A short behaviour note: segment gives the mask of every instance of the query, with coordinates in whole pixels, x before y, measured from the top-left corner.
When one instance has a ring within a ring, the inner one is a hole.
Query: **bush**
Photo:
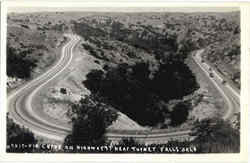
[[[135,147],[144,146],[142,145],[136,141],[133,137],[128,137],[130,138],[122,138],[122,140],[118,142],[120,143],[118,144],[119,146],[128,147]]]
[[[170,115],[171,122],[171,126],[177,126],[181,124],[186,121],[188,117],[189,111],[191,107],[190,103],[186,102],[182,102],[178,103],[178,104],[174,106],[173,110]]]
[[[73,125],[72,134],[68,135],[65,139],[65,140],[64,144],[67,145],[75,145],[73,146],[82,145],[102,145],[104,142],[105,126],[103,122],[104,121],[103,118],[98,115],[94,115],[96,116],[86,117],[79,118],[74,120]]]
[[[194,75],[187,65],[181,61],[177,60],[171,60],[167,63],[163,64],[161,64],[159,70],[155,73],[154,78],[151,85],[152,85],[152,89],[160,96],[165,100],[168,101],[172,99],[182,99],[182,97],[190,94],[199,88],[199,86]]]
[[[197,147],[199,152],[202,153],[236,153],[240,152],[240,135],[239,130],[232,128],[231,124],[228,122],[221,119],[217,119],[213,118],[215,119],[206,119],[199,121],[196,122],[192,131],[191,135],[196,137],[193,141],[193,142]]]
[[[36,144],[37,142],[36,138],[35,140],[34,134],[27,129],[25,128],[20,127],[18,124],[14,123],[14,121],[7,116],[7,146],[10,146],[11,144],[18,145],[24,144],[27,145],[32,144]],[[7,148],[7,152],[18,153],[22,153],[31,152],[34,150],[31,148]]]
[[[32,69],[36,67],[36,62],[38,62],[34,59],[26,57],[28,56],[26,55],[31,52],[28,51],[23,53],[18,53],[14,48],[7,46],[7,75],[11,77],[16,77],[24,79],[30,78],[31,76]]]
[[[67,94],[67,92],[66,88],[60,88],[60,92],[63,94]]]
[[[112,124],[112,122],[116,120],[118,116],[116,112],[110,109],[104,104],[97,102],[95,102],[91,96],[89,97],[85,97],[87,98],[81,100],[79,104],[74,104],[72,107],[71,114],[73,126],[72,133],[65,138],[64,145],[101,145],[105,143],[105,140],[104,135],[108,126]]]

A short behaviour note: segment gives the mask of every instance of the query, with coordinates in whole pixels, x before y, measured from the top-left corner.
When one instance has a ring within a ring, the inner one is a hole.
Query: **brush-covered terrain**
[[[49,88],[42,90],[36,98],[40,108],[51,118],[61,123],[66,123],[72,125],[72,133],[66,137],[64,144],[98,145],[105,142],[103,135],[109,130],[139,130],[178,129],[192,126],[209,125],[215,119],[222,117],[227,108],[225,102],[213,84],[198,67],[191,56],[199,49],[204,49],[202,56],[207,63],[231,80],[236,86],[240,88],[240,12],[216,13],[82,13],[78,12],[72,13],[37,13],[10,15],[8,18],[7,71],[9,79],[22,80],[28,80],[43,72],[54,63],[60,54],[60,48],[67,40],[62,33],[71,32],[78,35],[81,39],[74,50],[74,57],[64,76],[60,76]],[[218,128],[225,126],[229,127],[229,133],[233,133],[226,122],[218,120]],[[238,148],[238,138],[236,144],[231,145]],[[218,133],[217,138],[221,140],[221,134]],[[230,140],[226,140],[223,145],[227,144]],[[197,134],[204,133],[199,130]],[[210,137],[207,145],[210,143]]]
[[[8,88],[12,89],[18,86],[26,81],[31,79],[37,76],[42,73],[56,61],[59,57],[61,52],[60,49],[63,44],[68,40],[63,34],[68,30],[67,24],[62,21],[55,21],[51,18],[37,14],[15,14],[13,13],[8,15],[8,19],[7,36],[7,62]]]
[[[89,41],[89,44],[82,45],[93,55],[104,60],[117,63],[121,62],[133,62],[137,59],[145,60],[150,59],[152,63],[152,57],[158,60],[163,60],[166,56],[187,53],[195,49],[205,48],[204,58],[208,61],[223,74],[233,81],[239,88],[240,84],[240,18],[238,12],[233,12],[231,13],[208,13],[210,14],[201,13],[181,14],[183,13],[153,14],[105,14],[105,16],[97,15],[84,17],[75,22],[74,25],[76,32]]]

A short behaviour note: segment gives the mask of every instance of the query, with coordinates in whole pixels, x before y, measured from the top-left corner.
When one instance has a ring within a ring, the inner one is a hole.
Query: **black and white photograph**
[[[6,153],[10,153],[101,154],[226,154],[239,154],[241,150],[241,112],[240,108],[241,72],[241,7],[169,7],[147,8],[143,7],[129,8],[121,8],[53,7],[25,7],[8,7],[6,17],[6,86],[7,92],[6,99]]]

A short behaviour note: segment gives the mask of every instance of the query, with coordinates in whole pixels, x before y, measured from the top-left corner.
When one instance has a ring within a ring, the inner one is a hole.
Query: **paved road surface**
[[[62,54],[59,60],[56,65],[55,65],[49,70],[45,73],[30,82],[23,87],[19,89],[15,92],[10,94],[8,97],[8,110],[10,115],[16,123],[23,125],[28,128],[33,132],[38,135],[46,137],[52,139],[59,140],[61,141],[66,134],[70,132],[70,128],[61,125],[55,122],[51,122],[51,120],[46,116],[37,113],[41,113],[41,110],[37,110],[35,106],[32,107],[32,100],[35,95],[39,90],[44,88],[47,84],[60,75],[70,64],[73,57],[73,50],[75,46],[80,39],[78,36],[71,35],[66,35],[71,39],[62,49]]]
[[[204,51],[203,50],[199,50],[193,57],[193,58],[197,64],[203,71],[206,75],[213,83],[214,85],[220,93],[225,100],[228,106],[228,110],[227,108],[225,115],[224,113],[223,119],[228,119],[232,117],[234,113],[239,112],[240,106],[240,96],[238,92],[227,82],[223,84],[222,81],[225,80],[217,71],[211,70],[210,71],[206,68],[209,66],[205,63],[201,63],[201,58],[200,54]],[[208,74],[211,73],[212,73],[214,77],[212,77]]]

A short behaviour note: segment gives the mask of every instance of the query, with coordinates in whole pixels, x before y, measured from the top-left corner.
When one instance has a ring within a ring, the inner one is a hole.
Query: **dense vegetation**
[[[23,144],[29,145],[27,144],[36,144],[37,142],[37,140],[35,138],[33,133],[27,129],[25,128],[23,128],[18,125],[11,119],[7,116],[7,152],[21,153],[28,152],[32,152],[33,150],[33,148],[25,147],[27,148],[21,147],[19,146]],[[17,145],[20,147],[14,147],[11,145]]]
[[[164,122],[168,119],[170,119],[173,126],[182,124],[179,122],[184,122],[187,118],[190,107],[187,102],[178,103],[172,110],[168,107],[167,102],[172,99],[182,99],[182,97],[191,93],[196,90],[198,86],[194,77],[186,65],[176,61],[174,61],[169,64],[163,64],[158,71],[154,72],[153,77],[149,78],[150,74],[148,64],[144,63],[139,63],[132,66],[125,64],[121,64],[114,68],[109,68],[105,74],[102,70],[94,70],[87,75],[87,79],[84,83],[88,89],[90,89],[94,95],[95,94],[102,96],[104,101],[111,104],[115,108],[128,115],[142,125],[147,125],[154,126]],[[179,119],[176,115],[181,114],[183,117]]]
[[[18,53],[14,48],[7,46],[7,75],[10,77],[16,77],[24,79],[30,78],[31,76],[32,69],[36,67],[36,60],[27,56],[27,53],[31,53],[29,51],[25,51],[21,53],[18,54]]]
[[[76,145],[101,145],[105,143],[105,140],[104,135],[108,126],[112,124],[113,121],[115,121],[118,115],[106,105],[95,100],[94,100],[92,96],[88,97],[85,97],[87,98],[81,100],[79,104],[74,104],[70,113],[69,113],[72,118],[72,125],[73,123],[72,133],[65,138],[64,145],[73,145],[75,150],[76,149]]]
[[[193,141],[192,143],[198,147],[200,153],[221,153],[219,152],[228,153],[233,153],[240,152],[240,133],[239,129],[235,128],[232,127],[230,123],[221,119],[217,119],[213,118],[215,119],[205,119],[196,123],[193,129],[192,135],[196,137]]]

